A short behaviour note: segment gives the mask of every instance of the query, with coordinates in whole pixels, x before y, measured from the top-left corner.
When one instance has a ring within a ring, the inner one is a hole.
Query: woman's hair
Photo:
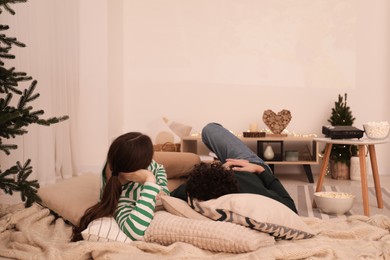
[[[107,181],[102,194],[101,199],[98,203],[87,209],[80,221],[79,227],[73,227],[73,232],[72,241],[82,240],[81,231],[87,228],[88,224],[94,220],[102,217],[113,216],[119,200],[122,190],[122,186],[117,176],[122,172],[132,172],[141,169],[146,169],[150,164],[152,160],[154,151],[152,142],[149,137],[138,132],[129,132],[118,137],[113,141],[108,151],[107,158],[107,164],[113,174],[111,176]]]
[[[218,163],[208,164],[202,163],[195,166],[193,170],[191,171],[187,180],[186,191],[189,197],[201,201],[205,201],[211,199],[217,198],[224,195],[234,193],[238,193],[239,189],[238,184],[233,171],[225,168],[222,164]]]

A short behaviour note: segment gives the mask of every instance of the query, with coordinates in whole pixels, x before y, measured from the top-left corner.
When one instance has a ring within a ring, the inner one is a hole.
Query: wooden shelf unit
[[[264,137],[237,137],[241,140],[251,149],[261,157],[262,151],[259,151],[258,147],[260,147],[259,143],[282,143],[282,150],[278,160],[265,161],[274,171],[274,165],[302,165],[308,178],[309,182],[313,183],[314,182],[310,165],[319,164],[319,156],[317,143],[313,137],[297,137],[289,136],[285,137],[281,136],[268,136]],[[181,152],[191,152],[200,155],[208,155],[210,151],[202,142],[200,136],[190,136],[182,138],[181,146]],[[285,151],[298,151],[299,155],[298,161],[285,161]]]

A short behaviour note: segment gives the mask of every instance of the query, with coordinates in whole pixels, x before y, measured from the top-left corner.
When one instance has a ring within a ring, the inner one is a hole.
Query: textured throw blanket
[[[69,242],[71,231],[71,226],[67,224],[60,218],[55,218],[48,209],[35,205],[26,209],[21,205],[5,206],[0,206],[0,256],[19,259],[91,259],[156,259],[300,259],[390,259],[390,218],[383,215],[376,215],[369,217],[358,215],[350,216],[346,219],[339,219],[323,220],[315,218],[302,218],[318,235],[311,239],[287,241],[277,241],[274,245],[260,248],[254,252],[238,254],[214,253],[200,249],[192,245],[184,243],[176,243],[166,246],[144,242],[135,242],[128,244],[117,242],[96,242],[82,241],[75,243]]]

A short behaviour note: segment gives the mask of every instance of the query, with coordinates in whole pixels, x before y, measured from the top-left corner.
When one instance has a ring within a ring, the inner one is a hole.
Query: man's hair
[[[193,170],[191,171],[187,180],[186,191],[189,197],[200,201],[204,201],[217,198],[227,194],[238,193],[239,189],[237,181],[232,170],[226,169],[223,165],[219,163],[215,163],[211,164],[202,163],[195,166]]]

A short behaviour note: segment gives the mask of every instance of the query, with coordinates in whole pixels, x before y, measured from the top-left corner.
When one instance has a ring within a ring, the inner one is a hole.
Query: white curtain
[[[31,125],[27,127],[28,134],[13,140],[7,140],[7,143],[14,143],[18,144],[18,150],[13,152],[10,156],[1,156],[2,166],[12,166],[16,161],[25,162],[29,157],[32,161],[33,170],[32,179],[37,179],[41,185],[53,183],[58,179],[69,178],[78,173],[76,128],[78,103],[79,79],[79,2],[75,0],[41,0],[39,1],[30,1],[26,3],[11,5],[17,13],[13,16],[4,11],[1,15],[1,24],[6,24],[11,27],[7,34],[16,38],[28,46],[24,48],[12,47],[12,53],[16,54],[16,59],[12,61],[6,61],[6,67],[15,66],[16,70],[25,72],[38,81],[35,93],[40,93],[40,97],[31,103],[35,110],[43,109],[45,113],[42,118],[67,115],[71,118],[66,121],[46,127],[46,126]]]

